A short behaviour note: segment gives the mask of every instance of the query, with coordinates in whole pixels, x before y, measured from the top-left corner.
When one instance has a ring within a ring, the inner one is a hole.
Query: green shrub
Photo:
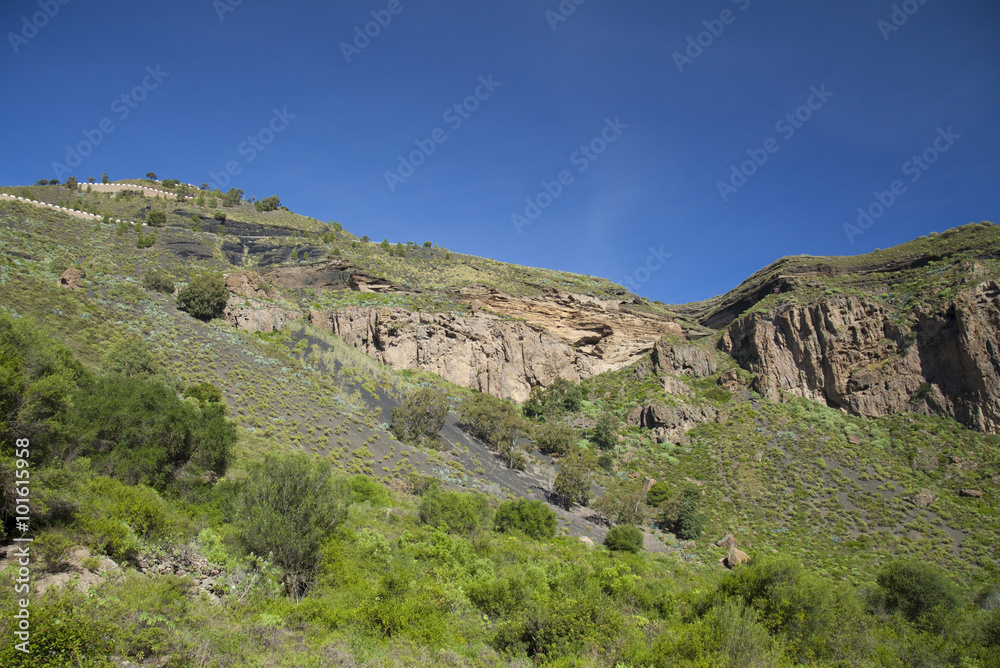
[[[154,227],[161,227],[166,224],[166,214],[161,211],[151,211],[147,216],[147,224]]]
[[[280,198],[276,196],[270,196],[261,200],[254,202],[255,209],[260,212],[265,212],[277,210],[280,206]]]
[[[478,493],[464,493],[433,490],[424,494],[421,500],[419,516],[421,522],[436,527],[447,526],[449,531],[467,536],[475,534],[490,526],[493,511],[486,496]]]
[[[206,382],[190,386],[184,390],[183,396],[196,399],[201,405],[214,404],[225,404],[221,390],[216,386],[209,382]]]
[[[157,380],[138,376],[131,377],[113,374],[95,380],[77,394],[66,419],[67,443],[59,445],[59,452],[65,457],[91,456],[95,469],[130,483],[140,483],[163,489],[173,482],[178,472],[189,464],[223,474],[227,465],[229,452],[237,437],[235,426],[224,417],[222,408],[216,404],[199,408],[179,399],[175,391]]]
[[[368,502],[373,506],[385,506],[389,504],[390,500],[388,492],[384,486],[369,476],[362,474],[357,474],[348,479],[351,489],[351,494],[353,502],[358,503]]]
[[[935,629],[940,628],[939,618],[958,607],[961,601],[959,593],[955,585],[939,567],[928,562],[904,559],[897,559],[886,564],[879,571],[876,578],[878,601],[887,612],[898,612],[910,621]]]
[[[523,411],[526,417],[558,417],[568,412],[572,413],[580,410],[583,401],[587,399],[588,392],[586,385],[571,382],[558,376],[546,389],[539,386],[532,388],[529,398],[523,405]]]
[[[161,367],[151,353],[146,343],[140,339],[133,337],[124,337],[116,340],[111,346],[106,354],[102,363],[102,369],[105,373],[122,375],[128,377],[148,377],[160,373]]]
[[[615,446],[618,442],[618,436],[617,431],[618,423],[616,418],[610,413],[605,412],[599,416],[593,432],[593,442],[599,447],[606,450]]]
[[[346,519],[352,489],[344,478],[331,476],[330,467],[322,462],[297,454],[267,455],[262,461],[250,463],[244,479],[222,489],[229,500],[228,515],[234,527],[236,540],[248,553],[272,556],[274,563],[283,569],[285,583],[289,593],[297,599],[304,595],[316,577],[321,541]]]
[[[592,468],[592,458],[579,451],[575,451],[560,460],[558,473],[553,484],[553,490],[559,499],[560,504],[568,511],[575,502],[585,506],[591,500]]]
[[[687,485],[676,494],[667,498],[667,500],[660,503],[661,512],[660,519],[661,526],[667,527],[679,538],[686,540],[696,540],[701,537],[704,529],[705,517],[701,510],[702,504],[701,490],[693,485]]]
[[[225,308],[229,294],[221,276],[206,273],[196,276],[188,285],[181,289],[176,298],[178,308],[187,312],[193,317],[204,320],[210,320],[221,316]]]
[[[216,211],[213,213],[213,217],[218,223],[223,224],[227,221],[227,214],[222,211]]]
[[[68,557],[76,543],[61,531],[48,531],[34,538],[31,548],[44,561],[44,567],[47,572],[58,572],[66,569],[69,565]]]
[[[611,551],[622,551],[636,553],[642,549],[644,540],[642,531],[637,527],[627,524],[621,524],[611,528],[606,535],[604,543]]]
[[[444,425],[450,405],[447,395],[440,391],[425,387],[408,396],[401,406],[394,407],[391,412],[392,420],[391,431],[401,441],[415,445],[429,441],[437,440],[438,433]]]
[[[494,528],[500,532],[518,532],[535,539],[550,539],[555,536],[557,525],[557,515],[541,501],[535,500],[518,499],[513,501],[506,501],[500,504],[496,511],[494,519]]]
[[[172,294],[175,288],[173,281],[162,271],[155,269],[151,269],[143,276],[143,287],[148,290],[158,292],[164,294]]]
[[[647,493],[646,504],[655,508],[659,507],[662,503],[670,498],[672,489],[669,484],[663,481],[660,481],[651,486]]]
[[[563,455],[567,453],[573,448],[575,440],[575,433],[573,429],[563,424],[547,422],[537,425],[533,431],[534,444],[541,453],[553,455]]]

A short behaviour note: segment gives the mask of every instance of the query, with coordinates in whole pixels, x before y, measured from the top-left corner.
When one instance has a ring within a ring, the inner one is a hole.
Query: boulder
[[[980,499],[983,498],[984,494],[981,490],[973,489],[962,489],[959,494],[963,497],[968,497]]]
[[[738,543],[736,538],[730,533],[726,533],[724,537],[713,544],[718,547],[730,548],[734,548],[738,547]]]
[[[728,555],[721,560],[724,566],[729,569],[733,569],[737,566],[748,563],[752,560],[747,554],[736,547],[732,545],[729,549]]]
[[[928,489],[922,489],[914,498],[914,502],[918,507],[925,508],[929,507],[936,499],[936,495]]]
[[[83,279],[86,275],[83,271],[74,267],[72,267],[65,270],[59,277],[57,283],[61,288],[76,290],[83,289]]]

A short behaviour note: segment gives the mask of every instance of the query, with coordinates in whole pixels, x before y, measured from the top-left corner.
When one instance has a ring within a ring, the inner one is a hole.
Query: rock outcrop
[[[856,296],[834,297],[812,305],[785,305],[766,313],[751,313],[730,325],[719,346],[755,375],[753,388],[770,400],[779,400],[783,393],[813,399],[864,417],[876,418],[906,410],[947,416],[979,431],[1000,433],[1000,285],[991,280],[966,289],[936,313],[916,313],[911,324],[895,325],[887,308],[877,301]]]
[[[710,405],[697,405],[682,403],[672,406],[655,402],[648,405],[637,406],[627,417],[627,424],[640,426],[652,430],[655,438],[659,442],[686,443],[686,433],[700,424],[717,421],[719,417],[719,410]]]
[[[522,297],[509,295],[493,289],[479,288],[463,288],[452,292],[451,297],[468,304],[475,310],[482,309],[524,321],[572,347],[581,354],[599,361],[614,369],[621,368],[638,360],[649,351],[665,336],[683,337],[684,329],[669,317],[644,310],[619,300],[604,300],[585,295],[550,289],[538,296]]]
[[[78,290],[83,288],[83,279],[85,275],[83,271],[72,267],[65,270],[58,278],[57,283],[60,287],[67,289]]]
[[[317,327],[341,337],[345,342],[395,369],[422,369],[433,372],[454,383],[504,398],[510,397],[518,401],[526,400],[532,386],[547,385],[559,377],[576,381],[613,368],[611,364],[577,351],[563,341],[524,322],[506,319],[483,313],[476,316],[465,316],[452,313],[421,313],[399,308],[349,307],[330,312],[310,311],[310,320]]]
[[[224,310],[223,317],[239,329],[253,333],[258,332],[268,333],[280,330],[289,322],[303,318],[302,312],[276,304],[252,299],[248,299],[235,295],[231,295]]]
[[[499,397],[524,401],[533,386],[546,386],[559,377],[576,381],[633,363],[655,346],[665,335],[683,335],[681,327],[665,316],[654,314],[614,301],[551,290],[541,297],[516,297],[481,288],[465,288],[451,293],[453,300],[469,304],[471,315],[413,312],[400,308],[346,308],[331,312],[311,311],[310,318],[315,325],[344,339],[349,344],[396,369],[425,369],[457,384],[477,389]],[[660,355],[671,368],[704,371],[711,355],[692,346],[679,344],[676,352],[668,345]],[[370,283],[360,284],[356,272],[342,280],[358,289],[376,290]],[[301,280],[302,276],[274,276],[278,281]]]
[[[269,287],[262,277],[257,272],[251,271],[245,271],[232,274],[226,278],[225,285],[229,292],[248,298],[263,298],[278,299],[278,294],[272,289],[269,290]]]

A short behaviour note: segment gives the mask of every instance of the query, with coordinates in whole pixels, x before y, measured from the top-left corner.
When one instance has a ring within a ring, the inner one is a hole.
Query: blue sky
[[[163,2],[8,0],[0,7],[2,100],[0,183],[11,185],[64,177],[68,146],[97,143],[71,172],[75,177],[135,178],[149,172],[190,182],[225,181],[258,198],[276,194],[293,210],[380,240],[435,242],[450,249],[512,262],[608,277],[654,299],[676,304],[724,293],[762,266],[786,254],[858,254],[973,221],[1000,220],[1000,4],[994,0],[802,1],[722,0],[692,3],[630,0],[463,2],[455,0],[373,0],[349,3],[201,0]],[[858,228],[859,207],[874,215]]]

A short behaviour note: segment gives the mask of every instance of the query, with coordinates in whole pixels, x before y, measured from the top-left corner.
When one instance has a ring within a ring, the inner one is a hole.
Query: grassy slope
[[[732,310],[729,320],[749,310],[765,311],[785,303],[812,304],[831,294],[855,294],[883,302],[900,316],[918,309],[928,311],[938,308],[957,292],[971,277],[980,280],[1000,277],[1000,226],[984,222],[973,223],[937,234],[927,235],[894,247],[862,255],[838,257],[795,256],[781,259],[756,273],[730,292],[703,302],[675,306],[678,311],[704,322],[728,309]],[[784,279],[792,279],[794,290],[772,295],[772,288]],[[714,326],[725,326],[726,322],[719,321]],[[732,309],[734,304],[740,304],[742,308]]]

